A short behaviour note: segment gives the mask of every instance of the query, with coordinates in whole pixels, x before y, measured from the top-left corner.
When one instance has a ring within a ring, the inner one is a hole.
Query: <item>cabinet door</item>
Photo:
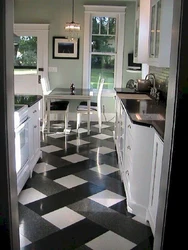
[[[124,163],[124,153],[125,135],[125,131],[126,115],[123,104],[122,104],[120,99],[117,97],[116,103],[117,101],[116,108],[116,146],[118,157],[119,168],[120,168],[121,174],[122,176],[124,169],[123,170]]]
[[[29,129],[29,145],[30,157],[30,161],[34,157],[36,153],[40,148],[40,119],[39,106],[39,102],[37,102],[37,103],[30,107],[29,110],[29,115],[31,119],[30,118]]]
[[[153,66],[162,67],[169,67],[170,61],[171,44],[172,28],[173,5],[173,1],[169,0],[151,0],[150,19],[149,40],[149,51],[148,64]]]
[[[159,137],[157,133],[155,133],[154,140],[153,156],[152,167],[151,177],[150,192],[149,205],[148,209],[149,215],[148,221],[149,219],[150,224],[153,234],[155,233],[155,228],[157,211],[158,207],[159,193],[160,184],[161,170],[162,165],[163,149],[163,142]]]
[[[136,2],[135,19],[135,23],[134,42],[134,62],[137,63],[147,63],[148,61],[148,56],[149,32],[150,12],[150,1],[146,0],[137,0]]]
[[[36,106],[34,110],[33,111],[33,151],[35,155],[37,151],[38,151],[40,147],[40,119],[38,107]]]

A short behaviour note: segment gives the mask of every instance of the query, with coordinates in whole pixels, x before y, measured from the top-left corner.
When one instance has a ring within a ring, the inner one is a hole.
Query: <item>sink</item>
[[[127,93],[123,94],[125,93],[120,93],[116,94],[122,99],[127,99],[142,100],[152,100],[152,99],[149,95],[145,94],[139,94]]]

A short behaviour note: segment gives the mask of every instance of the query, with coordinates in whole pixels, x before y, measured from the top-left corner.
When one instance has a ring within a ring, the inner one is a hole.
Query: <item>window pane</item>
[[[99,34],[99,32],[100,18],[98,17],[93,17],[92,20],[92,33],[95,34]]]
[[[92,55],[91,60],[91,87],[94,89],[98,88],[97,83],[98,85],[98,79],[100,73],[105,79],[104,89],[112,89],[114,86],[114,68],[115,56],[105,55]]]
[[[37,67],[37,37],[27,36],[20,36],[20,38],[17,45],[15,45],[15,51],[14,62],[14,66],[15,68],[24,69],[36,69]]]
[[[116,18],[109,18],[109,34],[111,35],[115,35],[116,33]]]
[[[101,17],[101,34],[108,34],[108,18],[106,17]]]
[[[92,38],[92,52],[115,52],[115,36],[107,36],[93,35]]]

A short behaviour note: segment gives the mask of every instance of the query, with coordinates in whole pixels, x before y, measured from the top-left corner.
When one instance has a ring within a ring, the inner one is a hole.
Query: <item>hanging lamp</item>
[[[65,27],[65,32],[66,30],[68,40],[72,41],[78,38],[79,37],[79,33],[81,28],[79,23],[75,23],[74,20],[74,0],[72,0],[72,21],[70,22],[66,22]]]

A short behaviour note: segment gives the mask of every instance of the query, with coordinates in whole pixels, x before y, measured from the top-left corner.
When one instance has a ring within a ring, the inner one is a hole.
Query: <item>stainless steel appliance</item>
[[[28,124],[29,120],[28,113],[28,106],[26,105],[22,105],[16,104],[15,106],[14,117],[14,121],[15,141],[15,161],[16,167],[17,179],[18,193],[20,192],[23,187],[24,184],[29,175],[29,163],[28,165],[29,159],[29,134],[28,130],[29,128]]]
[[[134,86],[137,91],[150,92],[150,91],[152,84],[150,80],[149,79],[145,80],[147,79],[136,79],[134,82]]]

